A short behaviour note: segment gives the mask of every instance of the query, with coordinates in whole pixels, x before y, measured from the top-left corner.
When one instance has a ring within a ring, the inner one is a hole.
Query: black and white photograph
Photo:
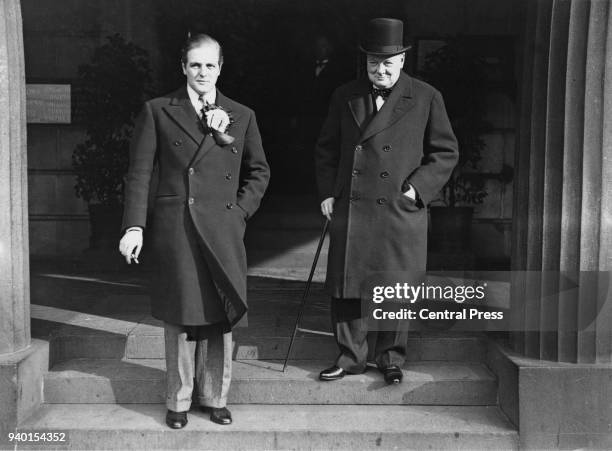
[[[612,450],[612,0],[0,0],[0,450]]]

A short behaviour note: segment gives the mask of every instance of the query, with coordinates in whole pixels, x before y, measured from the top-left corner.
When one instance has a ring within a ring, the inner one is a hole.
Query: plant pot
[[[123,210],[121,205],[112,206],[99,204],[89,204],[90,226],[91,233],[90,238],[90,249],[101,250],[99,249],[113,250],[117,248],[120,237]]]
[[[469,250],[471,246],[471,226],[473,214],[473,207],[430,207],[431,220],[430,237],[430,245],[431,249],[441,252],[447,252],[451,253]]]

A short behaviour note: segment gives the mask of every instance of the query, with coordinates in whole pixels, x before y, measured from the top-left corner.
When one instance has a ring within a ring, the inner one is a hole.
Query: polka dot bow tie
[[[386,100],[388,98],[391,93],[392,89],[384,89],[372,88],[372,93],[375,98],[379,96]]]

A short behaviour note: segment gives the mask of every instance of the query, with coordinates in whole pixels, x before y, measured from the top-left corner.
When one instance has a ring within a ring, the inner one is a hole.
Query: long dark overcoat
[[[427,212],[425,207],[438,193],[449,177],[458,159],[457,141],[451,127],[441,94],[428,84],[410,77],[402,72],[390,95],[379,112],[375,113],[369,80],[365,79],[351,82],[338,88],[332,97],[329,113],[320,135],[315,152],[317,179],[321,200],[331,197],[336,198],[330,229],[330,244],[326,285],[334,298],[361,298],[361,283],[377,274],[401,271],[424,271],[426,264],[427,236]],[[401,193],[406,181],[412,184],[418,193],[420,201],[415,203]]]
[[[243,240],[247,218],[257,210],[269,180],[269,169],[262,146],[254,112],[217,91],[216,103],[232,114],[234,121],[228,133],[236,139],[232,144],[221,146],[216,144],[212,136],[206,135],[184,87],[170,94],[148,101],[137,119],[130,151],[130,164],[126,184],[123,226],[147,226],[144,247],[151,246],[157,265],[152,292],[152,315],[169,323],[195,326],[223,323],[235,324],[246,311],[246,255]],[[152,171],[157,163],[159,171],[159,184],[155,198],[151,224],[147,225],[147,204]]]

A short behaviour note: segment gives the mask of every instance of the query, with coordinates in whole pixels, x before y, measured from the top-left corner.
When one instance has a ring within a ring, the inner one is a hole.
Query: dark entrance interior
[[[302,2],[251,2],[239,0],[215,3],[189,0],[185,2],[166,2],[159,5],[158,32],[157,36],[163,62],[160,68],[160,91],[170,90],[184,82],[182,75],[176,66],[176,56],[187,33],[204,32],[216,37],[223,45],[225,61],[219,87],[228,95],[252,107],[256,113],[273,174],[269,191],[273,195],[312,195],[316,193],[313,163],[313,146],[327,110],[327,104],[334,88],[358,75],[358,55],[357,46],[360,25],[374,15],[402,16],[402,2],[390,2],[386,7],[374,6],[373,2],[324,1]],[[316,60],[329,60],[317,78]]]

